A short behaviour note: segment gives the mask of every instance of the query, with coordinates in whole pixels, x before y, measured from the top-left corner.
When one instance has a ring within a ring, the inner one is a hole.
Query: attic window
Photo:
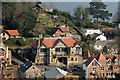
[[[110,65],[110,61],[108,61],[107,64]]]
[[[93,61],[92,66],[97,66],[96,62],[94,62]]]

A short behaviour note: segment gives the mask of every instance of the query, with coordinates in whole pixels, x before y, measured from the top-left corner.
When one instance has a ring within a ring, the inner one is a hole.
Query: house
[[[91,48],[93,46],[94,49],[99,51],[103,51],[103,49],[105,45],[109,45],[109,43],[114,43],[116,41],[114,40],[98,40],[90,44]]]
[[[56,65],[62,66],[62,64],[66,66],[78,64],[82,64],[82,55],[81,57],[82,53],[82,49],[80,45],[72,38],[68,37],[55,37],[43,38],[41,34],[39,37],[39,41],[38,39],[32,46],[32,55],[36,57],[34,57],[35,59],[35,63],[37,64],[54,65],[58,66]]]
[[[29,63],[30,62],[26,62],[18,68],[18,74],[19,78],[39,78],[41,75],[41,70],[38,69],[35,64]]]
[[[46,79],[47,80],[54,80],[55,78],[55,80],[59,79],[64,78],[65,75],[66,77],[68,72],[61,69],[57,67],[55,67],[51,69],[51,70],[47,72],[46,71],[44,75]]]
[[[107,37],[101,34],[97,34],[96,33],[92,34],[88,34],[87,37],[89,40],[107,40]]]
[[[18,30],[6,30],[2,32],[2,36],[3,40],[8,40],[10,38],[19,38],[19,34]]]
[[[104,46],[103,48],[103,52],[108,53],[111,55],[119,54],[118,53],[119,51],[117,43],[113,42],[115,43],[110,43]]]
[[[107,37],[103,35],[100,35],[96,37],[96,40],[107,40]]]
[[[45,4],[36,4],[36,8],[37,7],[44,10],[44,11],[49,12],[53,12],[53,9],[49,7]]]
[[[55,37],[61,37],[59,36],[64,37],[72,37],[73,36],[68,27],[64,27],[66,26],[64,25],[60,27],[55,28],[57,27],[55,27],[53,33],[51,34]]]
[[[80,31],[82,31],[82,33],[83,33],[87,36],[89,34],[94,34],[94,33],[98,34],[102,34],[103,33],[99,30],[101,29],[84,29]]]
[[[51,34],[52,36],[57,37],[71,37],[75,39],[76,40],[81,40],[81,36],[76,33],[69,30],[69,27],[65,27],[65,25],[58,27],[54,27],[54,29]]]
[[[0,64],[2,64],[0,66],[1,70],[5,69],[7,65],[8,66],[11,65],[11,52],[8,48],[8,46],[6,47],[2,41],[1,35],[0,37],[0,62],[1,60]]]
[[[89,79],[94,78],[115,78],[115,73],[120,73],[120,68],[119,70],[120,63],[119,59],[120,61],[120,55],[103,55],[101,52],[100,54],[95,56],[91,56],[88,58],[84,60],[86,61],[82,60],[84,61],[83,66],[83,68],[86,72],[86,76],[84,76],[88,79],[89,77]]]
[[[102,28],[102,31],[105,32],[114,30],[114,28]]]

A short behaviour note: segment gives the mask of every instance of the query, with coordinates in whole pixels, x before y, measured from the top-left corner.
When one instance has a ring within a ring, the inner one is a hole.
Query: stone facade
[[[60,38],[58,39],[58,38],[49,38],[49,42],[50,40],[52,41],[49,44],[54,45],[53,47],[50,47],[49,48],[46,46],[46,44],[44,44],[44,42],[42,42],[41,46],[37,46],[38,47],[38,49],[35,49],[33,48],[33,54],[37,54],[35,55],[36,57],[35,57],[35,62],[36,64],[46,64],[46,65],[60,65],[62,63],[63,65],[73,65],[74,64],[75,65],[75,64],[82,64],[82,56],[81,55],[82,55],[82,49],[78,43],[77,44],[75,40],[73,40],[72,38]],[[70,45],[73,44],[73,46],[69,46],[69,44],[67,44],[67,42],[64,42],[64,39],[68,39],[68,43],[70,43]],[[53,43],[53,40],[55,40],[55,43]],[[47,40],[44,38],[44,41]],[[69,39],[71,42],[69,42]],[[40,39],[39,41],[41,41]],[[73,43],[72,41],[74,41]],[[39,42],[38,44],[40,44]],[[74,43],[75,42],[75,43]]]

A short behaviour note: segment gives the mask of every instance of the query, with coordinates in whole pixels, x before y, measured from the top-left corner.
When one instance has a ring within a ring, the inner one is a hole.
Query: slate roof
[[[100,41],[101,40],[97,41],[93,44],[98,45],[107,45],[107,44],[115,42],[115,40],[104,40]]]
[[[65,76],[66,76],[68,72],[61,69],[57,67],[55,67],[49,71],[45,73],[45,78],[53,78],[61,74]]]
[[[52,9],[50,7],[45,4],[37,4],[39,7],[45,10],[46,9]]]
[[[26,62],[17,69],[23,72],[23,73],[27,71],[32,65],[32,63]]]
[[[9,35],[14,36],[19,36],[19,34],[18,30],[5,30],[5,33],[6,31]]]
[[[52,48],[60,41],[62,41],[67,47],[71,47],[75,46],[77,42],[72,38],[68,37],[57,37],[55,38],[46,38],[40,39],[40,47],[43,43],[47,48]],[[37,41],[31,46],[36,49],[38,44],[38,41]]]

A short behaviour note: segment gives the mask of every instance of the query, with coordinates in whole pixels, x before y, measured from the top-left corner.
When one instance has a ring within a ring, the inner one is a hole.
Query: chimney
[[[37,48],[41,47],[40,46],[40,41],[43,37],[42,36],[44,35],[40,34],[39,33],[38,44]]]

